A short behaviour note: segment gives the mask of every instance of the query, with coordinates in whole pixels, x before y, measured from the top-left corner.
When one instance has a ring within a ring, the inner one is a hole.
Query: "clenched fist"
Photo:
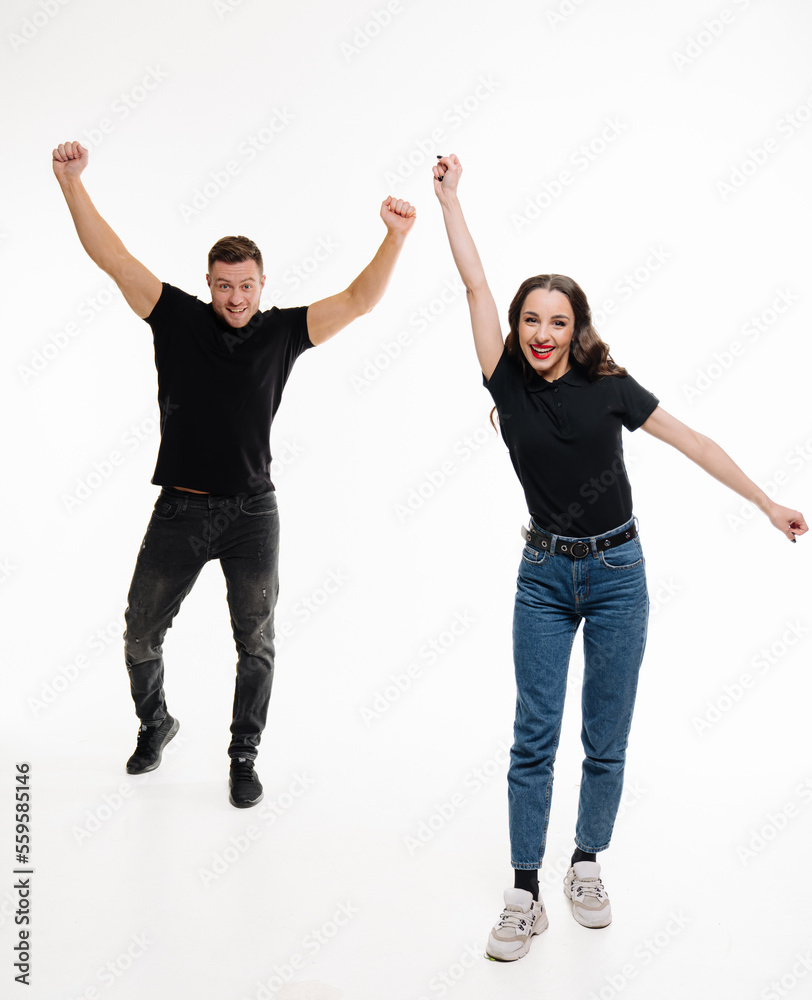
[[[77,177],[81,174],[88,162],[90,152],[77,141],[58,144],[60,145],[53,150],[53,168],[55,176],[61,181],[65,179]]]

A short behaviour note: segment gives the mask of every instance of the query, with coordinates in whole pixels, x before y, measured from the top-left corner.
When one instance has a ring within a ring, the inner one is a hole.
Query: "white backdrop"
[[[4,154],[0,249],[6,285],[2,571],[4,692],[0,907],[3,995],[18,995],[12,948],[31,930],[29,997],[65,1000],[196,997],[202,1000],[409,1000],[557,996],[569,999],[803,996],[810,989],[809,920],[803,873],[812,827],[812,761],[809,753],[810,539],[789,545],[764,517],[670,449],[643,434],[626,435],[626,453],[647,560],[653,613],[627,767],[627,789],[612,848],[600,857],[616,920],[600,934],[574,924],[559,884],[572,844],[580,774],[577,641],[542,882],[551,926],[519,964],[487,963],[482,948],[510,881],[505,776],[514,700],[509,625],[525,504],[502,442],[487,425],[489,405],[470,341],[469,320],[430,180],[436,154],[455,152],[465,166],[460,195],[502,315],[523,278],[554,269],[580,281],[615,357],[674,414],[714,438],[780,502],[811,514],[812,424],[808,385],[810,169],[812,146],[811,9],[802,0],[600,4],[594,0],[269,4],[254,0],[105,3],[100,0],[8,0],[3,9]],[[237,811],[227,803],[227,749],[235,658],[220,568],[207,566],[166,640],[167,692],[182,727],[158,771],[136,779],[123,771],[136,733],[121,645],[125,592],[157,489],[149,483],[158,445],[151,334],[82,252],[50,167],[51,147],[71,138],[92,147],[85,182],[98,208],[137,257],[160,277],[205,298],[205,252],[220,235],[245,232],[263,248],[268,278],[262,304],[303,305],[343,289],[371,258],[384,235],[378,206],[389,193],[413,201],[419,214],[387,294],[374,312],[296,363],[272,436],[283,530],[276,683],[258,765],[267,796],[257,809]],[[28,925],[15,923],[14,772],[30,762],[32,847]]]

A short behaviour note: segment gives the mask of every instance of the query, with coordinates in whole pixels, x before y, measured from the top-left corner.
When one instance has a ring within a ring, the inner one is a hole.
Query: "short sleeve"
[[[278,345],[276,349],[282,362],[282,380],[279,387],[284,384],[297,358],[305,351],[314,346],[308,336],[307,317],[308,306],[287,307],[281,308],[275,306],[263,314],[272,333],[273,341]]]
[[[290,331],[290,337],[296,356],[314,346],[309,337],[307,320],[308,306],[297,306],[278,310],[284,315],[288,322]]]
[[[162,328],[174,318],[176,314],[184,305],[198,301],[195,297],[166,282],[162,282],[162,291],[151,313],[144,320],[155,332],[156,328]]]
[[[633,431],[639,428],[648,418],[659,404],[659,399],[652,393],[643,387],[631,376],[612,376],[612,382],[615,386],[619,399],[621,420],[626,429]]]
[[[166,282],[162,282],[162,291],[151,313],[144,319],[152,331],[156,364],[159,368],[167,354],[172,333],[185,311],[191,310],[202,305],[196,297]]]
[[[504,403],[515,394],[515,379],[516,375],[515,366],[511,364],[511,359],[505,347],[489,379],[482,375],[483,386],[488,389],[497,407]]]

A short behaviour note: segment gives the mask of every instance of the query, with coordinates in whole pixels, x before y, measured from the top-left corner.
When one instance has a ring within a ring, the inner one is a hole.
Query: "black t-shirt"
[[[312,345],[307,332],[307,306],[258,311],[244,328],[235,330],[218,317],[212,306],[164,281],[161,296],[146,322],[152,327],[161,419],[161,441],[152,483],[164,486],[178,486],[218,494],[254,493],[274,488],[270,476],[270,424],[279,406],[282,390],[297,357]]]
[[[634,431],[650,416],[660,401],[630,376],[604,376],[590,383],[584,368],[574,363],[564,376],[550,383],[534,371],[526,383],[521,359],[513,359],[505,349],[489,381],[482,377],[496,404],[502,435],[523,488],[530,513],[539,526],[552,533],[576,538],[601,534],[628,521],[632,516],[632,497],[622,452],[622,426]]]

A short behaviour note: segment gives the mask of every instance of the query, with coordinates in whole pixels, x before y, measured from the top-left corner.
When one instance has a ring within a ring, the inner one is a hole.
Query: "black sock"
[[[587,861],[596,862],[596,854],[584,852],[580,848],[576,848],[571,859],[571,866],[582,861]]]
[[[539,897],[538,869],[534,869],[528,870],[514,869],[514,887],[530,891],[535,901],[537,901]]]

